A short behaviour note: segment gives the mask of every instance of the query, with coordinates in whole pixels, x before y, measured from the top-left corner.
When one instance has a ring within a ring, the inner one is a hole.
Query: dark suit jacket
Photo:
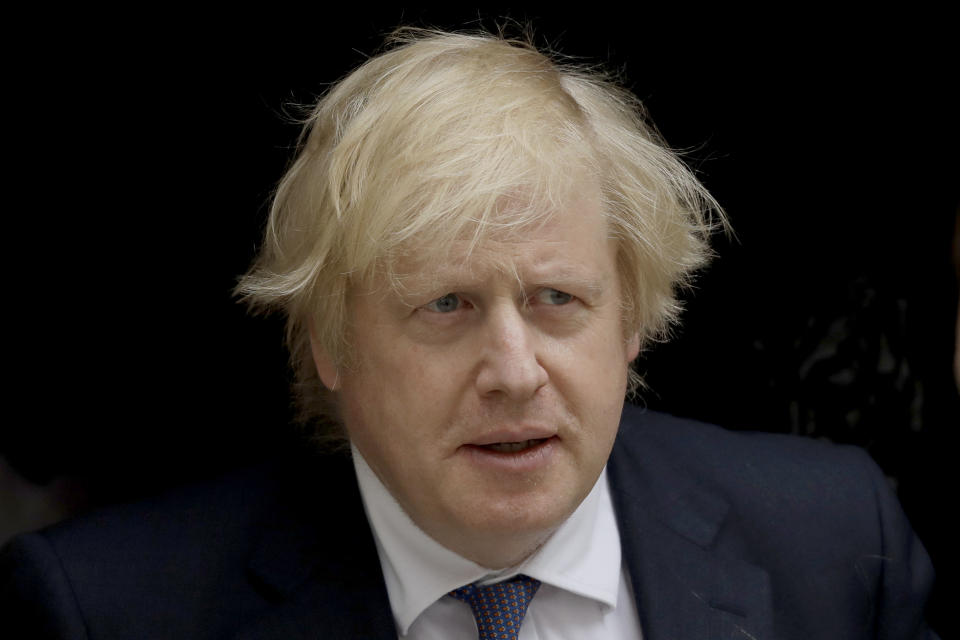
[[[932,638],[921,612],[932,580],[931,565],[879,470],[862,451],[783,436],[738,433],[627,407],[608,469],[624,550],[645,640]],[[13,541],[0,556],[0,620],[5,630],[18,623],[31,637],[84,638],[235,638],[293,640],[303,638],[397,638],[376,552],[349,459],[325,457],[245,472],[220,482],[183,490],[153,501],[108,509]]]

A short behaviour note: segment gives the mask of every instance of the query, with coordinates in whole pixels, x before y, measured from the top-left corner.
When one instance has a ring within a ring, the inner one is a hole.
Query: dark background
[[[663,16],[652,12],[615,14],[507,9],[442,11],[391,9],[305,15],[34,15],[10,21],[7,142],[18,167],[7,175],[7,348],[16,382],[8,388],[13,408],[0,433],[0,452],[17,471],[38,486],[69,486],[69,511],[131,498],[257,460],[294,441],[280,319],[247,317],[230,292],[255,253],[271,191],[289,159],[298,129],[284,114],[286,104],[310,101],[379,46],[383,35],[399,23],[456,27],[478,19],[491,28],[502,14],[534,24],[538,42],[621,71],[671,146],[680,149],[728,212],[737,238],[716,238],[717,259],[685,296],[688,310],[673,342],[650,349],[638,365],[650,384],[641,401],[650,407],[743,429],[791,432],[864,446],[885,469],[935,562],[943,584],[955,584],[957,527],[941,515],[954,505],[958,399],[951,371],[958,290],[950,250],[958,203],[957,53],[948,40],[944,15],[783,15]]]

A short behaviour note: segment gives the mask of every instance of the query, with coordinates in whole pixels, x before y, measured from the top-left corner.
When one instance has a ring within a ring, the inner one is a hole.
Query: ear
[[[628,363],[632,362],[639,356],[640,343],[639,332],[632,334],[628,340],[626,345],[627,351],[627,359]]]
[[[321,380],[325,387],[331,391],[336,391],[339,387],[339,371],[333,360],[322,346],[317,338],[313,323],[311,320],[309,327],[311,350],[316,369]]]

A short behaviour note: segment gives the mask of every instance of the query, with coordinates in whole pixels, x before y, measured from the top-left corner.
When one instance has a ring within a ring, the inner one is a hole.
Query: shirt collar
[[[588,496],[538,551],[518,566],[498,571],[491,571],[447,549],[421,530],[407,515],[368,465],[356,448],[352,446],[353,459],[365,510],[373,531],[395,622],[401,635],[405,635],[418,616],[432,604],[453,589],[475,582],[495,582],[522,573],[558,588],[598,601],[610,607],[616,607],[621,565],[619,534],[604,469]]]

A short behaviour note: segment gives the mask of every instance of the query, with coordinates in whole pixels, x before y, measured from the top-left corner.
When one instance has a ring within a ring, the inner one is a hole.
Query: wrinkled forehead
[[[572,269],[561,265],[569,255],[572,241],[598,254],[612,252],[612,240],[601,202],[599,190],[593,183],[587,183],[574,190],[563,201],[546,206],[517,198],[505,199],[502,207],[493,215],[482,221],[472,220],[451,237],[414,238],[400,246],[380,267],[378,281],[402,292],[431,287],[444,281],[481,282],[494,277],[508,277],[522,282],[536,274],[539,268]]]

